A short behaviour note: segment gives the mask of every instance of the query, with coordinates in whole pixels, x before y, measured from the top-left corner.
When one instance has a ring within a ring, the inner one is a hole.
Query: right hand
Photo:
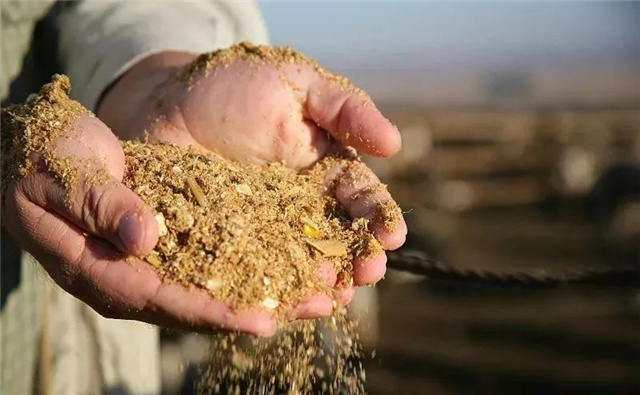
[[[157,273],[145,262],[135,257],[150,252],[158,241],[158,227],[153,213],[136,194],[121,184],[125,168],[125,158],[120,144],[109,128],[97,118],[82,114],[69,128],[74,130],[66,137],[59,138],[55,145],[57,157],[73,157],[80,179],[69,195],[62,185],[40,165],[37,171],[10,184],[5,196],[5,226],[11,236],[40,262],[55,282],[68,292],[89,305],[102,315],[109,318],[133,319],[172,328],[205,331],[211,331],[216,328],[234,330],[263,335],[275,333],[276,323],[270,315],[260,311],[235,313],[225,303],[214,300],[206,293],[190,291],[179,285],[162,282]],[[110,175],[110,181],[99,185],[84,182],[101,167],[105,168]]]

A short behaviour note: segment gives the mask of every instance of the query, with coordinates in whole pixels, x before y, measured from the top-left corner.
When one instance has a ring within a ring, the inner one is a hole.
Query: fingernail
[[[118,226],[118,234],[123,246],[127,251],[125,252],[137,253],[140,247],[144,234],[144,230],[141,218],[135,213],[126,213],[121,219]]]

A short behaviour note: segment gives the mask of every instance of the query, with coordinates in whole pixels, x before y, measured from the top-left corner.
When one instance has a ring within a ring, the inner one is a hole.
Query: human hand
[[[77,117],[50,145],[55,148],[55,158],[71,158],[62,168],[76,171],[57,169],[58,180],[52,175],[51,164],[44,164],[46,158],[36,155],[31,156],[36,167],[26,176],[11,180],[5,191],[3,221],[8,233],[41,263],[52,279],[64,289],[108,318],[133,319],[172,328],[207,331],[219,328],[268,335],[275,331],[275,322],[266,312],[233,312],[229,306],[203,293],[190,291],[178,285],[164,283],[149,265],[135,256],[147,253],[153,249],[158,239],[158,227],[153,213],[136,194],[121,183],[125,168],[125,158],[119,142],[106,125],[88,113]],[[3,132],[11,115],[3,110]]]
[[[196,145],[235,160],[254,163],[281,161],[295,169],[305,168],[332,151],[344,146],[351,146],[366,154],[385,157],[397,152],[401,145],[399,132],[381,114],[366,95],[301,58],[291,63],[255,63],[250,56],[240,56],[207,66],[206,72],[188,72],[197,58],[193,55],[169,52],[151,56],[137,64],[120,79],[104,98],[97,114],[123,138],[137,138],[144,129],[152,139],[167,141],[183,146]],[[370,220],[370,227],[385,249],[395,249],[404,243],[406,226],[401,217],[394,224],[385,224],[375,215],[379,204],[392,201],[392,197],[372,172],[363,164],[330,172],[330,178],[337,180],[336,196],[353,218],[365,217]],[[374,284],[385,275],[386,256],[382,254],[354,261],[354,285]],[[309,310],[322,315],[331,313],[330,300],[316,299]],[[344,303],[350,300],[354,289],[341,290],[337,298]],[[238,47],[245,52],[260,51],[254,47]]]

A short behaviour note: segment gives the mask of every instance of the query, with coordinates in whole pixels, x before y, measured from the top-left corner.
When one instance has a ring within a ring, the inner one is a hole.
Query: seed
[[[207,206],[207,200],[205,195],[200,186],[195,178],[190,176],[186,178],[186,182],[192,193],[194,197],[200,206],[205,207]]]

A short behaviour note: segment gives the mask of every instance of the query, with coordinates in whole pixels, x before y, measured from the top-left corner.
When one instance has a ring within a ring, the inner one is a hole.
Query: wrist
[[[166,51],[149,56],[139,61],[105,90],[97,107],[96,114],[120,139],[133,139],[142,137],[145,129],[152,120],[153,112],[157,106],[157,89],[163,83],[174,73],[184,65],[193,61],[198,55],[181,52]]]

